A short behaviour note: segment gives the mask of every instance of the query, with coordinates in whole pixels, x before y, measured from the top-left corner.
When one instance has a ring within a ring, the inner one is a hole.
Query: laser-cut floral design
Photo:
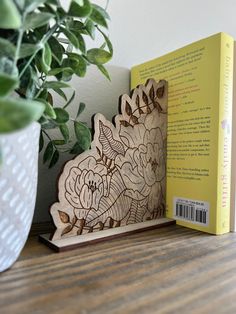
[[[157,218],[164,216],[166,163],[167,95],[166,82],[150,80],[144,86],[140,85],[133,92],[131,96],[123,95],[121,99],[121,114],[116,116],[114,125],[105,119],[101,114],[97,114],[94,119],[95,133],[91,149],[66,164],[59,181],[59,202],[52,205],[51,212],[57,229],[54,235],[54,240],[62,237],[73,236],[86,233]]]

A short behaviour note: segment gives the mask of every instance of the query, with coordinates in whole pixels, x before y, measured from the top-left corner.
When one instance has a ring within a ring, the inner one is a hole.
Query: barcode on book
[[[194,224],[198,224],[206,226],[208,226],[209,222],[209,203],[207,202],[176,197],[175,196],[173,205],[174,207],[174,216],[176,219],[185,221],[190,222]]]

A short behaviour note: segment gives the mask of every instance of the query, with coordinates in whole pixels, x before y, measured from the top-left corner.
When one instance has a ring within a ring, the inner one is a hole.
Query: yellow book
[[[167,158],[167,182],[166,195],[167,217],[176,219],[178,224],[195,229],[214,234],[222,234],[230,231],[230,186],[231,142],[233,56],[234,42],[232,37],[224,33],[220,33],[196,42],[163,56],[131,68],[131,88],[144,83],[149,78],[168,80],[168,115]]]

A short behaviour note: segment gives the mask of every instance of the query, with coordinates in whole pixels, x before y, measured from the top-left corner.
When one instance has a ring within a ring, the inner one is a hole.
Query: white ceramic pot
[[[0,272],[5,270],[11,266],[17,259],[27,239],[31,225],[34,211],[36,197],[38,170],[38,159],[40,124],[35,122],[27,127],[19,131],[4,135],[0,134],[0,143],[3,161],[0,167]]]

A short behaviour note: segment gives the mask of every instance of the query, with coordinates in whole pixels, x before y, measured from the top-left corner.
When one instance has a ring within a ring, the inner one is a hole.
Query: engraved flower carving
[[[159,127],[154,127],[158,124],[156,119],[158,113],[154,110],[147,118],[144,124],[138,124],[131,127],[121,128],[120,133],[120,137],[125,145],[128,147],[124,156],[118,155],[115,161],[115,163],[120,169],[125,185],[127,189],[126,194],[132,198],[146,203],[150,212],[153,212],[157,208],[161,201],[162,191],[161,182],[165,177],[165,152],[163,139],[163,135]]]
[[[98,164],[96,160],[93,156],[90,156],[85,159],[76,167],[72,167],[67,178],[65,182],[66,191],[65,192],[65,196],[67,200],[75,209],[75,213],[78,219],[85,218],[86,213],[91,209],[97,210],[99,206],[100,201],[102,197],[108,195],[108,182],[109,178],[107,175],[107,169],[103,164]]]

